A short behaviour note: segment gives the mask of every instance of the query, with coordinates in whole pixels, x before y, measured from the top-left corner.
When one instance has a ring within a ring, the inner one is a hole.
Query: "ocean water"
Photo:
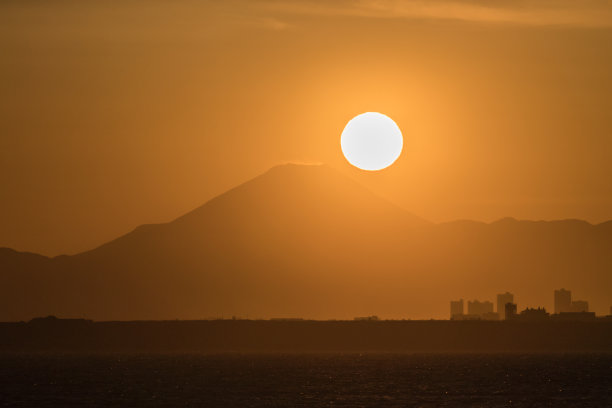
[[[19,407],[341,407],[612,407],[612,354],[362,354],[233,354],[215,355],[193,354],[68,354],[54,353],[34,354],[0,354],[0,406]]]

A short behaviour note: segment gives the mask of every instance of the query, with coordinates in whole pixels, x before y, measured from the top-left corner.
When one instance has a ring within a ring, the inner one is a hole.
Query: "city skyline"
[[[527,307],[519,313],[518,303],[514,303],[514,294],[508,292],[502,293],[497,295],[497,308],[493,312],[493,303],[489,301],[480,301],[475,299],[467,302],[467,314],[463,307],[464,303],[463,299],[455,300],[450,300],[450,320],[505,320],[524,316],[525,318],[555,316],[567,319],[582,319],[595,318],[597,315],[593,312],[589,312],[589,306],[588,301],[582,300],[572,300],[571,291],[561,287],[561,289],[555,289],[553,293],[554,299],[554,314],[547,312],[545,307],[540,306],[534,307]],[[612,316],[612,306],[610,306],[610,313],[598,315],[601,317],[607,317]],[[509,317],[508,315],[509,310],[511,312]]]

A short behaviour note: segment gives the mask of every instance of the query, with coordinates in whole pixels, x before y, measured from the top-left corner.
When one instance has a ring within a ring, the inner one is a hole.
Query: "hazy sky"
[[[507,216],[529,219],[579,218],[598,223],[612,217],[612,1],[595,1],[246,1],[8,1],[0,4],[0,245],[52,255],[87,250],[143,224],[169,221],[222,192],[284,161],[326,162],[412,212],[436,222],[463,218],[490,221]],[[346,121],[364,111],[378,111],[393,117],[404,133],[404,153],[390,169],[369,174],[351,168],[341,155],[339,138]]]

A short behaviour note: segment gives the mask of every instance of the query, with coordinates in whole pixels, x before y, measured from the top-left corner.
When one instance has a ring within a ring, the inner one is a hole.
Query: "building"
[[[563,289],[555,290],[554,295],[554,311],[556,315],[562,312],[570,312],[571,304],[571,291],[566,290],[562,288]]]
[[[464,301],[465,300],[461,299],[459,300],[450,302],[450,319],[452,320],[456,318],[456,316],[462,316],[464,313]]]
[[[484,320],[491,320],[495,321],[500,320],[500,316],[498,313],[494,312],[489,312],[481,315],[481,319]]]
[[[512,319],[516,317],[517,313],[517,304],[513,303],[507,303],[506,302],[504,312],[505,310],[505,319]]]
[[[477,300],[468,301],[467,310],[469,315],[477,315],[482,316],[486,314],[494,312],[493,307],[493,303],[488,301],[481,302]]]
[[[521,312],[517,317],[521,320],[541,320],[548,319],[550,316],[548,312],[543,308],[538,307],[537,309],[533,308],[527,308]]]
[[[506,318],[505,311],[505,307],[507,303],[513,303],[514,301],[514,297],[512,293],[506,292],[507,293],[499,294],[497,296],[497,312],[499,316],[499,319],[503,320]]]
[[[588,312],[588,301],[577,300],[576,301],[572,301],[570,305],[570,312],[575,313]]]

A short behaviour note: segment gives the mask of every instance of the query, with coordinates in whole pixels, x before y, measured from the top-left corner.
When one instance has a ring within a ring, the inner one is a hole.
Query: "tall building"
[[[472,301],[468,301],[468,307],[467,305],[469,315],[484,315],[489,313],[493,313],[493,303],[488,301],[481,302],[477,300]]]
[[[576,301],[572,301],[570,307],[570,312],[577,313],[584,312],[588,312],[588,301],[577,300]]]
[[[505,307],[507,303],[513,303],[514,301],[514,297],[512,293],[506,292],[507,293],[499,294],[497,296],[497,312],[501,320],[505,319],[506,317],[505,311],[506,311]]]
[[[556,315],[562,312],[570,312],[571,306],[571,291],[566,290],[562,288],[563,289],[555,290],[554,295],[554,311]]]
[[[464,303],[463,298],[459,300],[450,302],[450,317],[451,321],[455,316],[462,316],[464,313]]]
[[[504,309],[505,314],[504,312],[505,319],[512,319],[516,317],[517,313],[517,304],[509,302],[505,304]]]

